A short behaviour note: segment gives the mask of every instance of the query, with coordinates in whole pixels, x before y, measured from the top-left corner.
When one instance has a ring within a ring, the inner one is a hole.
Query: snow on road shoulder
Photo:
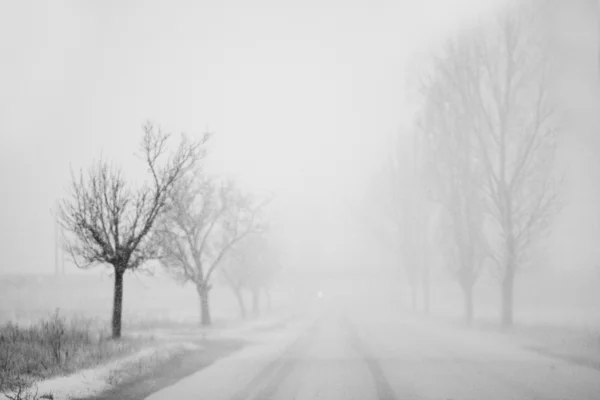
[[[137,367],[140,372],[149,365],[166,360],[171,357],[184,351],[198,350],[200,346],[190,342],[171,343],[144,349],[134,354],[108,363],[103,365],[79,371],[71,375],[52,378],[38,382],[35,386],[30,389],[30,393],[35,393],[37,388],[38,395],[51,394],[54,400],[66,400],[74,398],[81,398],[98,394],[121,382],[126,370],[130,377],[135,372]],[[7,400],[7,397],[0,394],[0,400]]]
[[[257,332],[253,333],[250,327],[244,330],[251,344],[241,351],[217,361],[212,365],[150,396],[145,400],[195,399],[201,392],[205,398],[215,400],[228,399],[235,395],[239,388],[244,387],[261,371],[272,361],[278,358],[313,322],[312,320],[298,321],[300,320],[287,321],[286,329],[278,329],[266,332]],[[271,323],[264,321],[252,327],[267,326]],[[233,332],[224,333],[224,336],[233,335]],[[236,330],[235,335],[239,335],[242,331]]]
[[[82,371],[70,376],[57,378],[39,383],[38,388],[39,393],[52,393],[55,400],[66,400],[72,398],[90,396],[111,388],[125,381],[142,375],[159,364],[183,352],[197,350],[202,347],[191,341],[181,341],[145,349],[135,354],[97,368]],[[199,338],[203,336],[207,339],[253,339],[252,330],[272,326],[286,320],[287,316],[275,316],[249,322],[237,327],[212,329],[208,327],[200,336],[198,331],[190,331],[180,332],[179,339],[185,338],[190,339],[196,336]]]
[[[600,392],[600,371],[580,364],[571,362],[563,358],[552,357],[547,354],[531,351],[517,340],[509,335],[495,334],[491,335],[477,330],[458,329],[450,327],[443,327],[438,324],[427,324],[426,329],[444,351],[457,359],[466,358],[473,362],[482,361],[478,365],[485,366],[486,374],[500,380],[525,388],[543,398],[597,399]]]
[[[487,393],[489,398],[597,399],[600,392],[600,371],[546,356],[527,350],[509,337],[501,335],[491,335],[478,330],[451,326],[440,321],[410,316],[382,319],[371,319],[368,324],[362,324],[362,334],[374,347],[374,357],[380,359],[385,355],[389,359],[401,360],[399,364],[415,366],[413,368],[400,370],[392,364],[388,373],[392,376],[403,376],[405,383],[409,382],[413,389],[425,393],[458,397],[458,393],[465,398],[482,398],[480,393]],[[432,386],[428,383],[433,375],[438,385]],[[467,396],[466,384],[469,388],[471,395]]]

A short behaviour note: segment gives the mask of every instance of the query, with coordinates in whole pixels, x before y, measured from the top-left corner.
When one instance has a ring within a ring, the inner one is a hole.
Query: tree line
[[[126,179],[122,169],[104,160],[99,160],[89,169],[72,175],[69,195],[60,202],[59,218],[66,236],[66,250],[78,268],[87,268],[100,264],[109,265],[114,273],[114,290],[112,320],[112,338],[121,337],[124,273],[144,270],[149,261],[158,261],[177,281],[193,283],[199,298],[201,325],[206,326],[211,324],[209,296],[217,270],[224,264],[223,274],[237,294],[242,288],[266,289],[279,267],[269,254],[272,250],[267,247],[268,214],[266,208],[272,198],[245,192],[232,181],[208,174],[204,167],[211,135],[207,133],[196,139],[183,134],[173,148],[173,136],[151,123],[145,123],[139,153],[146,167],[147,179],[141,183]],[[257,251],[261,252],[261,260],[248,261],[258,256]],[[241,306],[245,317],[243,300]]]
[[[402,259],[413,293],[413,303],[416,307],[417,288],[422,287],[426,311],[428,307],[431,251],[439,252],[444,265],[463,292],[465,319],[470,322],[473,317],[473,287],[484,268],[491,268],[499,278],[501,298],[500,320],[505,326],[513,323],[514,284],[518,271],[530,262],[532,246],[549,230],[554,215],[559,211],[561,179],[554,162],[560,131],[560,113],[551,92],[551,62],[547,34],[539,27],[545,11],[544,2],[532,2],[526,5],[507,9],[492,19],[462,30],[444,43],[420,68],[417,92],[420,105],[412,123],[401,136],[381,176],[378,193],[386,212],[380,222],[384,221]]]

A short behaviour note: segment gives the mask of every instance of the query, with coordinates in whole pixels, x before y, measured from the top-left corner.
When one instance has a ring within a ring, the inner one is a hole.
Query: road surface
[[[150,396],[148,400],[186,399],[237,400],[293,400],[315,399],[400,400],[417,399],[468,400],[596,399],[600,399],[600,371],[540,355],[478,333],[457,331],[439,324],[424,322],[398,312],[374,312],[324,307],[314,318],[270,337],[265,341],[193,375],[174,385]]]

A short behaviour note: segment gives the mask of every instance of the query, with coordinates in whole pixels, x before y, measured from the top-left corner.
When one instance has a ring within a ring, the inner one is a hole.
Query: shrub
[[[74,318],[69,321],[57,311],[53,314],[33,325],[25,327],[10,323],[0,327],[0,391],[17,391],[30,386],[36,380],[76,371],[80,369],[89,367],[130,352],[139,346],[137,342],[124,340],[120,341],[109,340],[109,331],[105,328],[95,328],[92,320],[81,318]]]

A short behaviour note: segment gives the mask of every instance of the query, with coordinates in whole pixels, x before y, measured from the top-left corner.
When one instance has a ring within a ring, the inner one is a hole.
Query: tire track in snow
[[[285,378],[290,375],[296,366],[299,354],[303,354],[314,338],[319,328],[320,320],[311,325],[311,327],[290,345],[277,359],[273,361],[235,395],[230,400],[263,400],[271,398]]]
[[[284,351],[277,359],[273,361],[234,396],[230,400],[264,400],[272,398],[285,380],[295,370],[314,341],[323,322],[317,321]],[[378,400],[398,400],[378,360],[370,354],[369,350],[364,340],[360,338],[353,324],[345,318],[341,318],[336,322],[342,327],[349,344],[365,364],[372,378]]]
[[[374,382],[378,400],[398,400],[378,360],[374,357],[369,355],[370,352],[363,339],[360,338],[354,325],[345,317],[340,320],[341,325],[345,327],[352,346],[365,362]]]

